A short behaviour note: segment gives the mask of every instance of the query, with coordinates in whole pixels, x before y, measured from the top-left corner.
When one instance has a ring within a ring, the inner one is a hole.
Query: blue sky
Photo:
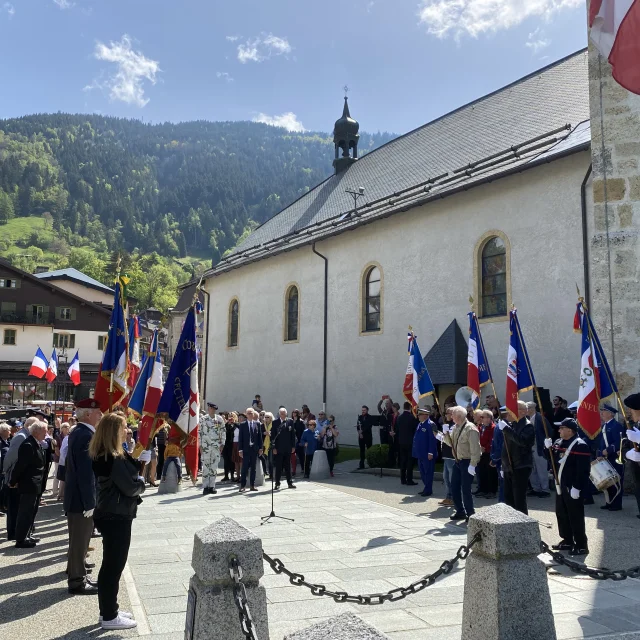
[[[0,118],[39,112],[91,112],[153,121],[216,120],[261,120],[309,130],[330,131],[341,110],[343,85],[348,84],[352,115],[360,121],[363,130],[403,133],[587,45],[585,1],[581,0],[76,0],[0,0]]]

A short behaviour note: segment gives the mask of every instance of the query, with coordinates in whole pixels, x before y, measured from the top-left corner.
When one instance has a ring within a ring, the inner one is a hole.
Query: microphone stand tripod
[[[261,517],[261,526],[269,523],[269,521],[273,518],[283,519],[284,520],[293,522],[295,520],[293,518],[289,518],[276,515],[274,509],[274,480],[275,468],[273,468],[271,475],[271,511],[269,515]]]

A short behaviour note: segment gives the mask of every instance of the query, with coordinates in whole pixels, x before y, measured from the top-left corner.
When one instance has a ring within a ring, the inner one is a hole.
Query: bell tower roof
[[[342,116],[335,123],[333,133],[335,152],[335,157],[333,164],[336,174],[346,169],[357,160],[358,156],[359,127],[359,123],[351,117],[346,92],[349,88],[345,87],[344,103]]]
[[[339,134],[343,135],[348,134],[357,135],[359,130],[359,123],[351,117],[348,104],[348,96],[345,95],[344,100],[344,104],[342,116],[335,122],[334,131],[334,135]]]

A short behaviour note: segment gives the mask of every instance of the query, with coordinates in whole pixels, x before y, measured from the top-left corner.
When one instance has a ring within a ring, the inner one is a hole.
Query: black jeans
[[[19,504],[17,514],[15,530],[15,536],[16,542],[23,542],[28,538],[33,526],[39,502],[40,494],[32,493],[34,494],[19,494]]]
[[[305,478],[309,478],[311,466],[313,461],[314,454],[313,453],[311,454],[307,454],[305,458],[305,463],[304,476]]]
[[[7,540],[15,540],[16,534],[16,524],[20,497],[17,488],[7,488],[8,493],[7,496],[8,507],[7,514]]]
[[[529,477],[531,473],[531,467],[523,467],[525,468],[516,469],[510,472],[505,472],[504,477],[504,489],[505,503],[515,509],[523,513],[528,515],[526,495],[527,494]]]
[[[358,439],[360,451],[360,467],[364,468],[366,450],[372,446],[372,435],[369,431],[369,433],[363,433],[363,437]]]
[[[103,554],[102,564],[98,576],[98,592],[99,612],[105,621],[112,620],[117,616],[119,608],[117,600],[120,578],[126,564],[130,545],[132,521],[120,519],[115,520],[102,519],[94,521],[102,536]]]
[[[333,449],[325,449],[329,466],[330,472],[333,472],[336,454],[336,450],[335,448]]]
[[[412,445],[399,445],[399,459],[401,483],[404,484],[413,482],[413,469],[414,463],[412,455]]]

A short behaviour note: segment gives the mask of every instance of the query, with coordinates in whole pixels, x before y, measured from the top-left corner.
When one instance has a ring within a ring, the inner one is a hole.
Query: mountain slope
[[[162,256],[198,255],[214,262],[254,226],[263,222],[332,172],[333,144],[330,135],[319,133],[291,133],[286,130],[252,122],[192,122],[151,125],[138,121],[91,115],[59,114],[27,116],[0,122],[0,224],[11,218],[38,215],[50,219],[58,244],[57,255],[72,247],[88,246],[102,255],[119,249],[141,255],[156,251]],[[360,154],[389,141],[394,135],[361,133]]]

